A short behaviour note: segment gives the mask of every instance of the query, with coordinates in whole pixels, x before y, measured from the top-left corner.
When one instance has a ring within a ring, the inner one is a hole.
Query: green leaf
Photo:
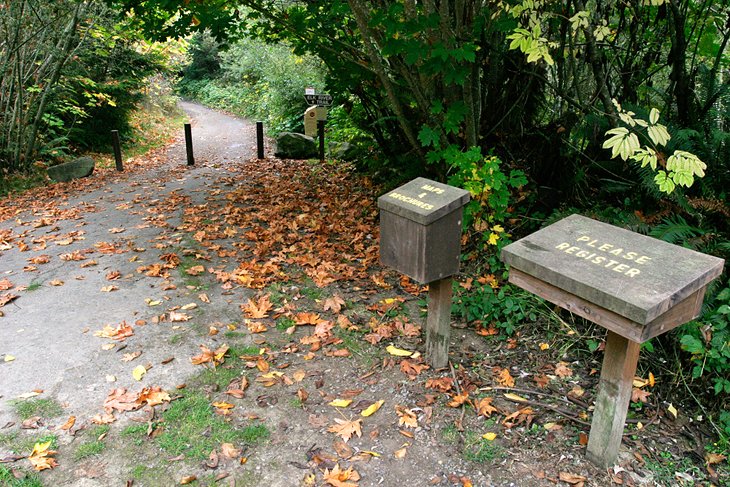
[[[658,185],[660,190],[665,193],[669,194],[673,192],[676,186],[674,182],[665,171],[660,171],[656,175],[654,179],[655,183]]]
[[[651,125],[647,128],[648,134],[653,143],[657,145],[664,146],[671,138],[665,126],[660,124],[654,124],[656,125]]]
[[[680,342],[682,350],[684,350],[692,354],[697,355],[701,355],[705,352],[704,344],[697,338],[691,335],[683,335]]]
[[[439,148],[439,142],[440,138],[439,134],[430,127],[426,125],[423,125],[418,135],[418,138],[421,143],[423,147],[427,147],[432,146],[435,148]]]
[[[656,108],[652,108],[650,112],[649,118],[650,122],[652,125],[656,125],[659,119],[660,113],[660,111]]]

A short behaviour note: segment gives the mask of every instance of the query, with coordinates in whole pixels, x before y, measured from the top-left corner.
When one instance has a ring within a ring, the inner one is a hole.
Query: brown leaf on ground
[[[5,278],[1,280],[0,281],[0,291],[3,291],[8,290],[14,287],[14,285],[9,279]]]
[[[296,313],[298,314],[294,317],[296,325],[316,325],[323,321],[327,321],[321,318],[319,314],[311,312]]]
[[[94,336],[122,341],[129,337],[133,336],[134,332],[131,325],[129,325],[124,321],[115,328],[110,325],[105,325],[103,329],[98,331],[94,332]]]
[[[448,404],[449,407],[455,408],[459,407],[468,402],[469,392],[464,390],[462,394],[454,394]]]
[[[488,418],[494,413],[498,413],[499,409],[491,404],[494,398],[490,397],[485,397],[480,399],[475,403],[475,407],[478,415],[484,416]]]
[[[52,456],[56,454],[56,451],[50,450],[51,440],[44,443],[35,443],[31,455],[27,458],[33,466],[35,470],[39,471],[55,468],[58,464]]]
[[[504,368],[496,367],[492,370],[495,374],[495,380],[501,385],[505,387],[514,387],[515,383],[513,378],[510,373],[508,369]]]
[[[396,412],[399,417],[399,425],[415,428],[418,426],[418,421],[416,413],[412,409],[408,409],[400,405],[396,405],[395,408]]]
[[[214,367],[221,364],[225,361],[225,355],[229,348],[226,344],[213,351],[203,345],[199,345],[202,352],[200,355],[192,357],[191,361],[193,365],[197,365],[210,363]]]
[[[19,297],[20,296],[9,293],[7,293],[1,296],[0,297],[0,308],[13,301]]]
[[[568,483],[577,487],[583,487],[587,477],[579,475],[566,472],[559,472],[559,479],[564,482]]]
[[[331,470],[325,469],[323,480],[325,483],[333,487],[358,487],[356,481],[360,480],[360,474],[351,467],[346,470],[341,470],[338,463]]]
[[[565,378],[572,377],[573,373],[571,369],[569,368],[567,363],[561,361],[556,365],[555,369],[555,373],[558,377]]]
[[[199,275],[205,271],[205,269],[203,265],[197,265],[189,268],[185,271],[187,275],[195,276]]]
[[[638,402],[645,403],[648,401],[648,397],[652,394],[650,392],[637,388],[632,388],[631,402]]]
[[[406,359],[403,359],[400,364],[400,369],[404,374],[408,376],[410,380],[414,380],[416,377],[418,375],[425,370],[429,369],[431,367],[429,365]]]
[[[113,270],[106,274],[105,278],[108,280],[117,280],[121,278],[121,272],[117,270]]]
[[[341,309],[346,304],[344,299],[338,295],[335,295],[326,299],[323,304],[323,311],[331,311],[334,313],[340,313]]]
[[[447,392],[451,390],[453,386],[453,379],[450,377],[441,377],[443,378],[432,379],[428,379],[426,383],[426,388],[433,389],[437,390],[441,392]]]
[[[141,404],[137,402],[139,395],[131,392],[128,392],[126,388],[117,388],[112,390],[105,400],[103,407],[107,413],[112,413],[115,409],[121,412],[133,411],[139,408]]]
[[[249,299],[246,305],[242,305],[242,310],[247,316],[249,318],[259,319],[269,317],[268,312],[273,308],[273,304],[270,301],[270,296],[268,295],[263,296],[256,300]]]
[[[221,455],[227,458],[232,459],[238,458],[241,455],[242,451],[234,446],[233,444],[229,443],[223,443],[221,446]]]
[[[158,386],[151,387],[145,387],[138,395],[136,402],[141,405],[146,404],[149,406],[155,406],[166,402],[170,402],[171,398],[168,393],[164,391]]]
[[[338,424],[329,426],[328,431],[336,434],[342,438],[345,443],[350,440],[353,435],[362,436],[361,426],[363,421],[359,419],[349,421],[344,419],[334,418],[334,421]]]

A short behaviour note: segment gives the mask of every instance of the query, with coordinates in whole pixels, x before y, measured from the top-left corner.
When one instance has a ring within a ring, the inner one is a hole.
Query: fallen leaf
[[[361,412],[362,417],[368,417],[372,415],[379,410],[382,405],[384,404],[384,400],[380,400],[372,404]]]
[[[582,486],[587,479],[587,477],[579,475],[566,472],[559,472],[559,479],[564,482],[574,485],[578,486]]]
[[[492,405],[493,399],[492,397],[485,397],[480,399],[475,403],[475,407],[478,415],[484,416],[488,418],[494,413],[499,411],[499,409]]]
[[[204,266],[202,265],[197,265],[189,268],[185,271],[187,275],[196,276],[204,272],[205,270]]]
[[[323,311],[331,311],[334,313],[340,313],[341,309],[346,304],[344,299],[338,295],[335,295],[331,297],[324,300],[323,307]]]
[[[418,426],[418,422],[416,413],[412,409],[408,409],[400,405],[396,405],[395,407],[397,415],[399,416],[399,425],[415,428]]]
[[[510,373],[508,369],[504,368],[499,368],[499,370],[496,379],[499,384],[506,387],[514,387],[515,383],[513,378]]]
[[[234,446],[233,444],[229,443],[223,443],[221,446],[221,454],[225,457],[231,459],[237,458],[241,455],[242,451]]]
[[[678,416],[678,412],[676,408],[670,403],[668,407],[667,406],[667,411],[672,415],[673,419],[676,419]]]
[[[62,286],[65,284],[64,281],[55,279],[57,280],[52,280],[48,283],[52,286],[57,286],[55,287]]]
[[[344,408],[348,406],[352,403],[352,399],[335,399],[329,403],[329,405],[335,407]]]
[[[404,357],[409,357],[413,355],[413,352],[398,348],[392,345],[388,345],[385,350],[390,354],[395,356]]]
[[[125,353],[123,356],[121,360],[124,362],[129,362],[139,357],[142,353],[141,351],[136,351],[138,352],[129,353]]]
[[[4,362],[10,362],[16,360],[16,357],[12,355],[8,354],[7,353],[4,357]]]
[[[133,378],[138,381],[141,381],[143,377],[147,372],[147,370],[144,365],[139,365],[133,369],[132,374]]]
[[[341,470],[338,463],[336,464],[331,471],[326,468],[323,477],[323,481],[327,484],[334,487],[359,487],[354,481],[360,480],[360,474],[351,467],[346,470]]]
[[[180,485],[186,485],[191,483],[197,480],[197,476],[193,475],[189,475],[182,478],[180,482]]]
[[[225,355],[227,352],[229,347],[225,344],[220,347],[214,351],[209,349],[203,345],[200,345],[200,349],[202,350],[202,354],[191,358],[192,364],[196,365],[210,363],[215,367],[221,364],[225,361]]]
[[[631,402],[637,402],[646,403],[651,393],[642,389],[636,388],[632,388]]]
[[[56,461],[52,456],[56,454],[56,452],[49,449],[52,443],[52,439],[43,443],[35,443],[32,452],[28,458],[28,459],[35,469],[35,470],[40,471],[53,468],[58,465]]]
[[[246,313],[249,318],[259,319],[269,317],[268,312],[273,308],[273,304],[270,301],[270,295],[265,295],[256,300],[249,299],[246,305],[242,307],[244,313]]]
[[[119,289],[117,286],[113,285],[108,285],[110,286],[105,286],[101,288],[101,292],[105,292],[107,293],[112,292]]]
[[[706,452],[705,455],[705,459],[708,465],[717,464],[721,463],[728,458],[724,455],[717,453],[710,452]]]
[[[482,438],[487,440],[488,441],[493,441],[496,439],[497,435],[497,434],[493,432],[489,432],[483,435],[482,434]]]
[[[63,425],[58,428],[60,430],[68,431],[69,429],[73,427],[76,421],[76,417],[72,415],[68,419]]]
[[[559,377],[564,378],[571,377],[573,374],[572,370],[569,368],[567,363],[561,361],[556,365],[555,370],[555,374]]]
[[[362,435],[361,426],[362,420],[360,419],[350,421],[338,418],[334,418],[334,421],[338,424],[329,426],[328,431],[339,435],[346,443],[355,434],[360,438]]]

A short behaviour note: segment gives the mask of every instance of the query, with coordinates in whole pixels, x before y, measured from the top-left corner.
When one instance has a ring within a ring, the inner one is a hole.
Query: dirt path
[[[10,475],[25,476],[32,469],[28,457],[35,444],[50,441],[58,466],[40,473],[41,485],[94,487],[111,485],[374,486],[608,485],[612,480],[631,486],[649,482],[631,452],[623,451],[619,473],[609,475],[586,462],[583,453],[588,411],[575,406],[590,403],[597,378],[560,361],[533,341],[490,342],[470,329],[453,328],[449,370],[431,371],[422,358],[423,295],[417,286],[378,266],[377,208],[371,183],[342,167],[301,161],[255,160],[254,126],[190,103],[182,104],[193,121],[196,166],[185,167],[185,147],[179,139],[162,152],[147,155],[125,174],[102,173],[87,181],[47,188],[0,210],[0,299],[6,298],[0,319],[0,485],[13,485]],[[525,397],[541,401],[581,393],[581,400],[559,404],[563,412],[513,403],[492,387],[507,384],[526,390],[551,385],[545,394]],[[416,354],[396,357],[385,350],[388,344]],[[634,443],[635,450],[648,455],[661,449]]]

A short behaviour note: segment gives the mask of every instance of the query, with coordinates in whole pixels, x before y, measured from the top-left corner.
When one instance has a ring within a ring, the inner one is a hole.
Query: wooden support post
[[[608,331],[598,392],[595,402],[595,406],[586,455],[589,460],[600,467],[608,467],[614,463],[618,455],[633,387],[633,379],[636,371],[640,348],[640,344],[611,331]]]
[[[124,170],[123,165],[119,135],[118,130],[111,130],[113,150],[115,158],[116,170],[121,173]]]
[[[318,120],[317,122],[319,142],[319,150],[320,162],[323,163],[325,162],[325,120]]]
[[[452,278],[448,277],[429,283],[429,296],[428,311],[426,325],[426,357],[433,369],[439,369],[448,366],[448,354],[450,331],[450,318],[452,295]]]
[[[192,139],[192,133],[191,124],[187,123],[184,126],[185,137],[187,158],[187,166],[194,166],[194,157]]]
[[[264,138],[263,121],[256,121],[257,151],[258,159],[264,159]]]

